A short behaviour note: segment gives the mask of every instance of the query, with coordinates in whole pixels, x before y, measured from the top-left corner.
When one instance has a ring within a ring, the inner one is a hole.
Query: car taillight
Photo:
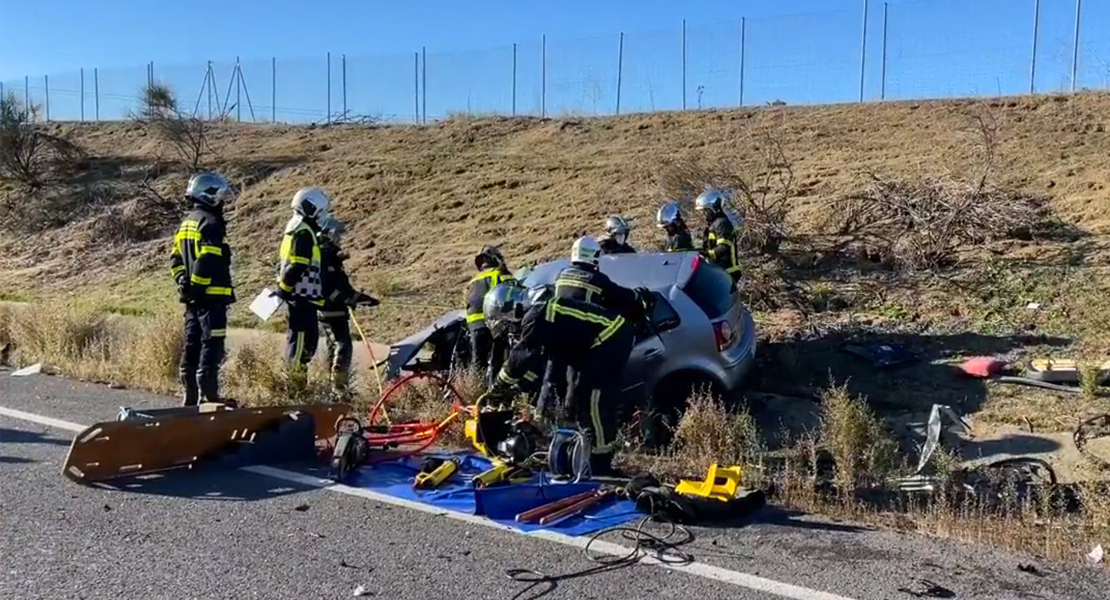
[[[731,346],[734,338],[734,332],[732,327],[728,320],[723,320],[712,323],[717,347],[719,352],[723,352]]]

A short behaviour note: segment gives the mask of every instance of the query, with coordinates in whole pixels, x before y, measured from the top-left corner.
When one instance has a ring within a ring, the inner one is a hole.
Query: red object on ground
[[[966,361],[961,365],[958,368],[967,375],[979,378],[988,378],[999,374],[1006,370],[1009,366],[1008,362],[998,359],[990,357],[975,357]]]

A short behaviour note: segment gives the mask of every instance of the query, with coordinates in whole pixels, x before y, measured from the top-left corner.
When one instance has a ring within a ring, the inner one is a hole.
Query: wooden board
[[[194,409],[158,411],[149,411],[152,418],[96,423],[75,436],[63,467],[63,475],[76,482],[86,484],[126,476],[132,476],[191,466],[199,460],[215,456],[237,442],[251,439],[255,433],[279,425],[293,413],[310,413],[314,420],[316,440],[334,438],[336,420],[352,411],[348,404],[314,404],[310,405],[264,407],[209,411]]]

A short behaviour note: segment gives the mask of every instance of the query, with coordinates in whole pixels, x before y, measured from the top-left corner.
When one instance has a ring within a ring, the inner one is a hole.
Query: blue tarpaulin
[[[352,474],[348,484],[391,496],[419,502],[452,511],[483,516],[504,525],[526,532],[546,529],[573,536],[586,535],[642,517],[630,500],[605,501],[576,516],[550,526],[517,523],[514,518],[517,514],[553,501],[599,487],[596,482],[565,483],[551,482],[545,474],[536,475],[527,483],[504,484],[476,490],[469,482],[472,477],[492,467],[488,458],[474,454],[436,454],[437,458],[459,458],[461,468],[436,490],[415,490],[412,483],[424,457],[412,457],[379,463],[361,468]]]

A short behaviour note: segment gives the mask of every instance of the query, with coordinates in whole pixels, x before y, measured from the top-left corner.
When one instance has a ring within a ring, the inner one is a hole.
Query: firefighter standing
[[[493,342],[493,335],[484,320],[483,311],[483,303],[486,295],[499,284],[513,279],[502,254],[497,247],[487,246],[473,259],[478,272],[467,285],[465,293],[467,302],[466,317],[470,340],[472,365],[484,372],[489,373],[490,359]]]
[[[666,239],[663,250],[667,252],[681,252],[694,250],[692,238],[688,228],[682,217],[679,205],[675,202],[666,202],[659,210],[657,214],[657,226],[665,231]]]
[[[605,309],[629,317],[638,316],[643,304],[650,295],[646,289],[633,290],[616,284],[599,269],[599,259],[602,252],[598,241],[591,236],[585,236],[575,241],[571,250],[571,265],[563,269],[556,278],[555,297],[596,304]],[[548,410],[555,400],[568,397],[566,389],[573,386],[573,380],[579,376],[573,365],[562,362],[558,355],[552,357],[544,372],[538,405],[541,412]]]
[[[346,229],[340,221],[329,217],[322,225],[319,236],[321,261],[323,272],[323,289],[324,303],[318,314],[319,322],[326,339],[327,363],[329,365],[332,389],[337,396],[344,397],[348,394],[349,375],[353,352],[353,344],[350,325],[351,309],[360,305],[372,307],[379,304],[378,300],[361,291],[354,289],[342,263],[350,256],[341,248],[341,238]]]
[[[571,383],[565,402],[568,420],[576,422],[581,430],[591,432],[593,451],[590,462],[592,475],[611,474],[617,427],[617,406],[621,372],[629,357],[634,341],[633,328],[624,315],[593,303],[555,296],[537,299],[526,308],[526,293],[520,286],[506,286],[496,288],[487,301],[487,318],[494,323],[501,320],[519,324],[520,338],[511,348],[508,359],[500,371],[490,394],[494,399],[504,399],[515,389],[532,387],[547,361],[568,364],[579,376]]]
[[[729,192],[719,189],[711,189],[700,194],[695,201],[695,209],[705,216],[707,227],[703,235],[703,252],[729,274],[735,282],[739,280],[741,267],[738,252],[735,226],[724,210]]]
[[[286,344],[285,359],[291,370],[304,371],[315,354],[319,339],[317,311],[324,306],[322,256],[318,237],[322,223],[326,222],[327,215],[331,202],[325,191],[317,187],[309,187],[296,191],[291,204],[294,215],[286,225],[280,251],[280,267],[277,295],[285,301],[288,307],[288,328]]]
[[[603,254],[611,254],[634,253],[637,251],[627,243],[631,227],[623,217],[619,216],[610,216],[606,221],[606,236],[599,240],[600,249]]]
[[[188,406],[197,405],[202,397],[205,402],[220,402],[218,380],[220,364],[224,356],[228,307],[235,299],[230,271],[231,251],[225,240],[226,228],[222,208],[235,197],[234,190],[224,177],[217,173],[207,172],[194,175],[188,182],[185,196],[194,206],[181,223],[175,236],[171,253],[171,268],[180,301],[185,305],[184,322],[184,344],[180,367],[181,378],[185,389],[183,405]]]

